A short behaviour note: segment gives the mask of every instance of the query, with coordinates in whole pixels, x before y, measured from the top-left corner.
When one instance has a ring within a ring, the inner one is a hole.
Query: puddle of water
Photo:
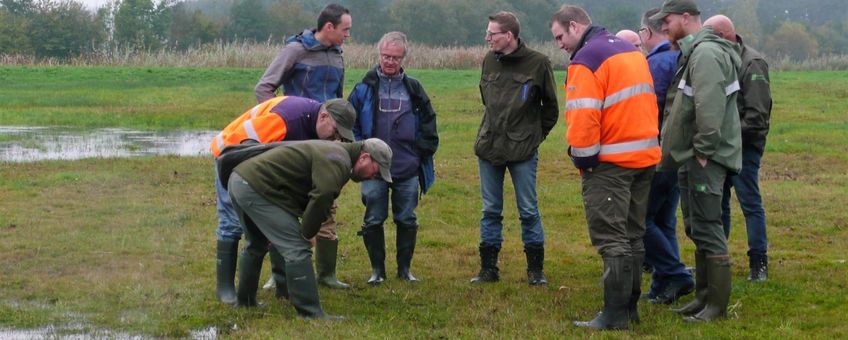
[[[218,131],[175,131],[159,132],[112,128],[89,130],[77,130],[60,127],[38,127],[0,126],[0,162],[29,162],[43,160],[75,160],[87,158],[105,158],[155,155],[210,156],[209,143]]]
[[[150,339],[151,337],[130,334],[122,332],[117,332],[106,330],[91,329],[82,325],[55,326],[51,325],[45,327],[33,329],[22,329],[0,328],[0,339],[9,340],[53,339],[70,339],[77,340],[100,339],[139,340],[146,339]],[[189,338],[199,340],[213,340],[217,339],[218,332],[216,327],[211,327],[206,329],[196,330],[191,330]]]

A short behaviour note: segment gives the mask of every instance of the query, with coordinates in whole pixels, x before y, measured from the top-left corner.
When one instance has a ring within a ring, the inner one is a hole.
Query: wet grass
[[[539,194],[547,239],[546,271],[551,285],[533,290],[525,284],[525,266],[511,186],[506,185],[505,242],[501,258],[502,282],[480,287],[467,284],[479,266],[476,250],[480,204],[476,160],[471,149],[480,115],[476,71],[411,71],[428,89],[438,112],[442,144],[437,160],[438,182],[418,207],[421,229],[413,269],[422,282],[413,286],[391,278],[379,288],[363,284],[370,273],[367,256],[357,233],[363,212],[356,183],[347,185],[340,199],[340,277],[355,285],[351,291],[320,290],[325,310],[347,316],[348,321],[333,323],[299,321],[290,305],[263,290],[258,297],[268,305],[254,310],[233,309],[214,300],[214,229],[216,222],[211,160],[203,157],[152,157],[0,164],[0,327],[36,328],[41,326],[84,323],[96,328],[157,337],[184,337],[194,330],[216,327],[224,338],[816,338],[847,338],[848,328],[844,322],[848,276],[848,219],[843,209],[848,203],[848,161],[843,150],[847,142],[848,101],[835,99],[848,91],[844,73],[774,73],[775,99],[772,128],[762,170],[762,188],[768,214],[771,264],[770,282],[747,283],[746,237],[740,211],[734,206],[734,225],[730,243],[734,276],[730,319],[710,324],[688,326],[665,306],[640,304],[642,323],[628,331],[601,333],[575,329],[570,321],[591,318],[600,306],[600,260],[589,243],[580,196],[579,178],[564,155],[564,125],[560,123],[540,149]],[[32,125],[113,126],[156,129],[219,128],[254,103],[251,88],[262,69],[190,69],[42,68],[0,67],[0,125]],[[691,265],[693,245],[680,233],[683,259]],[[365,70],[348,70],[347,92]],[[388,254],[394,253],[394,226],[387,226]],[[392,255],[387,258],[389,272],[396,266]]]

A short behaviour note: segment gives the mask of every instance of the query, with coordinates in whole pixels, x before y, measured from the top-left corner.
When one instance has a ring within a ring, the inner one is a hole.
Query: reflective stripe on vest
[[[257,133],[253,124],[253,120],[248,120],[243,123],[242,127],[243,127],[249,139],[252,139],[258,142],[263,142],[259,137],[258,133]]]
[[[729,96],[735,92],[740,90],[741,88],[738,80],[736,80],[725,88],[725,96]],[[688,96],[691,97],[694,95],[692,87],[686,85],[686,81],[682,79],[678,85],[678,89],[683,90],[683,93]]]
[[[254,106],[252,110],[251,111],[251,115],[250,113],[251,118],[255,118],[259,111],[259,109],[262,104],[257,104],[259,105]]]
[[[578,157],[587,157],[595,155],[600,152],[602,148],[600,144],[595,144],[590,146],[581,148],[573,147],[571,149],[571,155]]]
[[[600,145],[602,144],[595,144],[591,146],[580,148],[572,147],[571,152],[572,156],[581,157],[587,157],[595,155],[609,155],[616,154],[639,151],[659,146],[658,139],[656,138],[649,138],[641,140],[619,143]]]
[[[223,132],[220,132],[216,137],[215,139],[217,143],[218,150],[215,151],[216,153],[221,151],[225,147],[225,143],[223,139]]]
[[[605,108],[613,105],[617,103],[628,99],[635,96],[642,94],[653,94],[654,90],[652,85],[646,83],[642,83],[623,89],[608,96],[605,100],[603,105]]]
[[[593,108],[599,110],[603,109],[604,102],[600,100],[591,98],[583,98],[579,99],[568,100],[566,103],[566,110],[571,110],[583,108]]]

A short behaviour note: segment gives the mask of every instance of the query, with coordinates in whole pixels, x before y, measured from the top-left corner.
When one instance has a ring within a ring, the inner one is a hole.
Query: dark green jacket
[[[719,163],[734,172],[739,172],[742,166],[741,147],[741,133],[737,102],[737,96],[740,88],[737,73],[741,63],[732,43],[713,34],[710,26],[677,41],[681,51],[678,63],[678,69],[668,91],[662,131],[662,159],[658,167],[658,171],[670,171],[676,169],[692,157],[698,156]]]
[[[333,202],[349,179],[352,167],[359,155],[362,148],[362,142],[344,143],[316,140],[295,142],[274,148],[244,161],[234,169],[254,190],[270,202],[301,219],[301,232],[306,239],[316,235],[322,222],[327,219]]]
[[[519,48],[511,54],[505,55],[490,51],[483,60],[480,87],[482,101],[485,108],[483,119],[479,128],[475,145],[475,155],[496,165],[501,165],[513,161],[523,161],[531,158],[556,123],[559,116],[554,77],[550,60],[546,56],[527,47],[519,39]]]
[[[769,128],[769,123],[772,106],[772,99],[770,91],[770,81],[767,63],[759,52],[744,44],[741,37],[737,35],[737,47],[742,60],[742,66],[739,72],[739,78],[741,89],[738,99],[738,108],[740,116],[743,145],[751,145],[763,153]]]

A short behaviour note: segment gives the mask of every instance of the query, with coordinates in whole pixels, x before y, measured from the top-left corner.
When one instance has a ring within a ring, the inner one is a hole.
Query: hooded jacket
[[[480,84],[481,98],[485,109],[482,121],[479,128],[475,145],[475,155],[497,166],[508,162],[529,160],[536,152],[538,147],[555,125],[558,118],[558,104],[551,62],[546,56],[525,46],[520,39],[518,48],[512,53],[506,55],[489,51],[483,60]]]
[[[677,41],[681,51],[676,74],[669,89],[662,131],[662,159],[657,171],[670,171],[679,167],[691,158],[696,156],[716,162],[737,173],[741,170],[742,163],[740,122],[737,106],[737,98],[740,87],[736,71],[741,67],[740,58],[736,52],[732,43],[713,34],[711,28],[706,27]]]
[[[269,66],[255,87],[255,94],[258,102],[260,103],[276,96],[275,91],[282,85],[284,89],[284,94],[290,96],[297,96],[310,98],[322,102],[343,96],[344,70],[344,64],[341,46],[324,46],[314,36],[315,32],[311,30],[305,30],[300,34],[292,36],[286,40],[286,44]]]
[[[741,37],[737,35],[737,45],[742,62],[742,66],[739,72],[740,92],[738,99],[738,108],[740,117],[743,145],[751,145],[763,153],[770,124],[770,118],[772,103],[768,65],[763,56],[759,52],[744,44]]]
[[[408,76],[401,70],[402,77],[401,82],[409,94],[412,104],[412,113],[415,117],[415,138],[414,147],[420,158],[418,170],[419,185],[422,195],[426,193],[435,181],[434,161],[433,157],[438,147],[439,141],[436,123],[436,114],[432,107],[430,100],[420,83],[415,79]],[[362,140],[374,137],[379,111],[379,93],[380,79],[377,67],[373,67],[364,77],[361,83],[356,84],[348,99],[357,112],[357,118],[353,128],[354,135],[357,140]]]

